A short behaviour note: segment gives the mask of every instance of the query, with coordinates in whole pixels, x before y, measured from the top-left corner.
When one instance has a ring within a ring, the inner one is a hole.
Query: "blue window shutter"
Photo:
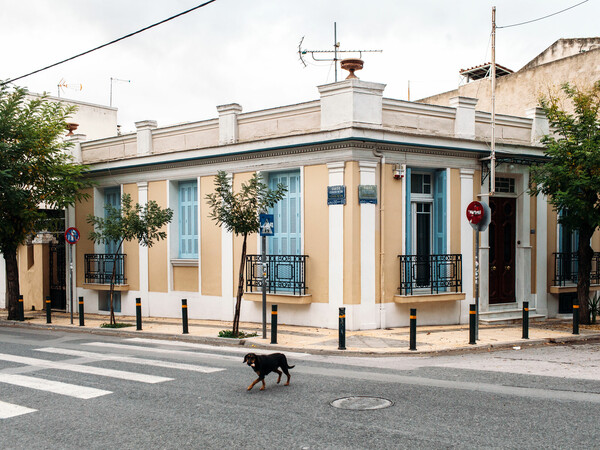
[[[299,255],[301,250],[301,212],[302,198],[300,182],[300,171],[294,171],[292,172],[285,172],[271,173],[269,177],[269,188],[275,190],[279,183],[284,184],[288,189],[284,198],[275,205],[269,212],[274,215],[275,227],[274,236],[269,238],[268,249],[269,254],[278,255],[286,254],[289,255]]]
[[[447,230],[447,216],[446,205],[447,201],[446,188],[446,169],[435,170],[434,179],[434,212],[433,216],[434,226],[434,243],[433,248],[434,254],[446,254]]]
[[[406,202],[406,224],[405,228],[406,232],[405,241],[405,255],[411,255],[412,245],[412,223],[411,214],[412,210],[411,199],[411,169],[407,167],[405,177],[406,192],[405,196]]]
[[[111,205],[120,211],[121,192],[119,187],[113,187],[111,188],[106,188],[104,191],[104,205]],[[105,254],[113,254],[116,252],[118,243],[116,241],[113,241],[105,243]],[[105,209],[105,218],[107,213]]]
[[[179,194],[178,198],[179,204],[179,257],[193,259],[198,258],[198,219],[197,214],[198,210],[197,185],[196,181],[179,182]]]

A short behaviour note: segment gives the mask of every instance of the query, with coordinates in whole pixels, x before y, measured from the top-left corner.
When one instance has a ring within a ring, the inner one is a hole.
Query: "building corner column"
[[[460,323],[468,323],[469,317],[469,304],[474,303],[474,232],[469,223],[466,219],[461,219],[461,253],[463,257],[463,263],[462,267],[463,271],[463,291],[466,296],[465,300],[461,302]],[[474,169],[460,169],[460,182],[461,200],[460,205],[461,211],[466,211],[469,203],[473,201],[474,193],[473,185]]]
[[[375,234],[377,205],[374,203],[360,203],[360,240],[361,302],[360,329],[374,329],[378,327],[377,321],[380,315],[376,304],[376,257]],[[359,161],[360,185],[376,185],[376,175],[377,161]]]
[[[139,254],[139,284],[140,295],[142,302],[142,315],[150,316],[149,293],[149,247],[139,244],[138,248]],[[137,182],[138,190],[138,203],[142,206],[146,205],[148,201],[148,182]]]
[[[329,328],[338,328],[338,308],[343,307],[344,263],[344,205],[328,205],[329,215],[329,300],[330,310],[327,322]],[[344,185],[344,174],[345,162],[336,162],[327,164],[329,172],[329,186]],[[348,318],[349,311],[346,314]]]

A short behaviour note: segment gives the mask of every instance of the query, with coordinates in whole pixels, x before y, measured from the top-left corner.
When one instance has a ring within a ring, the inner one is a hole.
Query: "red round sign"
[[[466,211],[466,215],[469,222],[476,225],[483,219],[484,215],[484,208],[481,203],[477,201],[472,201],[468,206]]]

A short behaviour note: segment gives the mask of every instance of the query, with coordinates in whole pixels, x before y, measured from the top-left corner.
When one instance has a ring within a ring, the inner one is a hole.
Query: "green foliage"
[[[598,195],[600,191],[600,121],[598,115],[600,108],[600,80],[588,90],[581,90],[568,84],[562,86],[564,92],[573,105],[575,113],[569,113],[562,109],[561,99],[557,97],[546,98],[539,100],[547,116],[554,134],[543,137],[542,142],[546,147],[545,153],[549,158],[546,163],[532,168],[531,173],[534,186],[531,190],[535,195],[541,193],[549,196],[549,200],[557,211],[569,211],[560,217],[561,223],[572,229],[578,229],[582,223],[594,229],[600,226],[600,203]]]
[[[235,338],[240,339],[259,336],[256,332],[250,333],[246,333],[242,331],[239,331],[235,336],[232,330],[221,330],[218,335],[218,337],[227,338]]]
[[[265,213],[286,195],[287,188],[284,184],[279,184],[276,190],[272,190],[263,182],[258,174],[254,173],[252,178],[246,183],[242,184],[239,192],[234,194],[230,179],[225,171],[219,171],[215,180],[215,192],[207,195],[206,198],[211,211],[210,216],[220,226],[224,226],[226,230],[237,235],[245,235],[258,232],[260,226],[259,213]]]
[[[133,326],[133,324],[125,323],[103,323],[99,326],[102,328],[122,328],[129,327]]]
[[[0,224],[0,252],[5,254],[15,252],[17,248],[30,234],[39,230],[39,223],[45,219],[45,214],[38,209],[42,203],[48,209],[61,209],[87,197],[81,191],[92,183],[84,179],[86,167],[76,163],[68,152],[73,143],[63,140],[66,133],[68,117],[74,113],[76,108],[59,103],[48,101],[45,95],[39,98],[29,99],[26,89],[17,87],[13,89],[3,84],[0,88],[0,213],[2,217]]]

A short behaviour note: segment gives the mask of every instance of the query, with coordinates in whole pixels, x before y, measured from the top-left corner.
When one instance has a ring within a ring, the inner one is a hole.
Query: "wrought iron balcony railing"
[[[553,285],[558,286],[564,286],[568,284],[577,284],[578,280],[578,269],[579,261],[578,252],[569,253],[561,252],[559,253],[554,253],[554,276]],[[600,252],[595,252],[593,255],[591,268],[590,279],[590,284],[600,284]]]
[[[415,290],[424,292],[428,290],[430,293],[451,292],[462,292],[462,254],[446,254],[444,255],[399,255],[400,261],[400,285],[399,290],[402,295],[413,295]]]
[[[307,290],[306,281],[306,263],[307,255],[266,255],[267,282],[266,287],[266,292],[272,294],[279,293],[297,295],[305,295]],[[246,292],[261,292],[263,283],[263,269],[261,259],[262,255],[246,255]]]
[[[113,271],[113,267],[115,270],[115,285],[123,285],[127,283],[127,280],[125,274],[125,256],[127,255],[121,254],[116,255],[110,254],[85,254],[85,283],[92,284],[110,284]]]

